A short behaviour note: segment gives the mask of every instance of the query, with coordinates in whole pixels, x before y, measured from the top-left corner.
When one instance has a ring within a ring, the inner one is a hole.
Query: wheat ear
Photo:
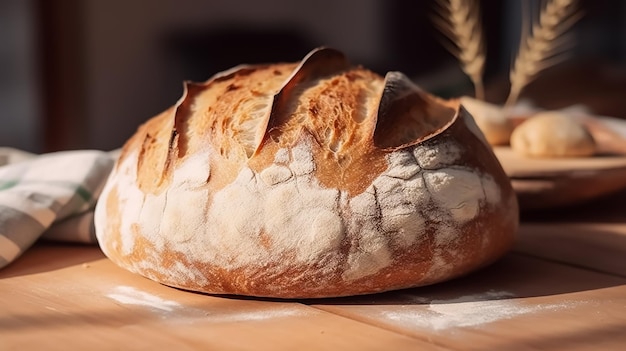
[[[477,99],[484,100],[484,94],[483,75],[485,63],[485,47],[481,24],[481,19],[479,6],[477,0],[438,0],[439,5],[439,16],[435,16],[433,20],[435,24],[442,33],[447,36],[454,45],[445,45],[448,50],[460,61],[462,68],[474,85],[475,95]]]
[[[511,87],[505,106],[510,106],[516,103],[523,88],[529,84],[537,75],[541,71],[563,60],[565,52],[569,43],[563,35],[581,16],[581,13],[575,10],[575,0],[546,0],[539,15],[538,21],[533,24],[530,31],[523,31],[518,52],[509,76]]]

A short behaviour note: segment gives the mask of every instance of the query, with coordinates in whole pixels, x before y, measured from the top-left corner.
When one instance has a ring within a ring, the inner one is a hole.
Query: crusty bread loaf
[[[509,145],[511,135],[514,129],[514,125],[511,119],[506,116],[505,111],[503,107],[467,96],[462,96],[459,100],[463,106],[474,118],[476,123],[485,136],[490,145]]]
[[[143,124],[125,146],[96,207],[96,228],[99,242],[106,255],[120,266],[167,285],[200,292],[287,298],[310,298],[363,294],[424,285],[457,277],[493,262],[510,248],[518,225],[518,206],[509,181],[471,116],[455,101],[440,100],[420,90],[400,73],[390,72],[383,78],[366,69],[351,66],[342,54],[326,47],[312,51],[301,63],[239,66],[215,76],[204,83],[186,83],[183,97],[173,107]]]
[[[583,123],[574,116],[558,111],[545,111],[533,115],[520,124],[512,133],[510,143],[513,150],[522,155],[532,157],[545,158],[582,157],[593,156],[596,152],[596,143],[594,139]]]

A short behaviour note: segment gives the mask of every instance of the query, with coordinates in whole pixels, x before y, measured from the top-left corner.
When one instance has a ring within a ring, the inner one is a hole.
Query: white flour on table
[[[459,298],[446,300],[432,300],[420,298],[416,298],[417,305],[408,305],[394,306],[395,308],[380,312],[381,316],[394,324],[421,329],[440,331],[462,327],[479,327],[491,323],[548,310],[552,311],[571,308],[580,302],[567,302],[550,304],[524,305],[512,299],[516,295],[505,291],[489,291],[485,293],[463,296]],[[428,304],[427,307],[421,304]]]
[[[121,304],[134,306],[143,307],[150,311],[159,313],[159,317],[166,318],[169,322],[188,323],[198,322],[207,323],[250,322],[268,320],[289,317],[302,316],[309,313],[301,308],[291,307],[282,305],[268,304],[266,308],[243,309],[240,308],[225,312],[223,309],[212,311],[209,304],[206,309],[195,307],[190,307],[172,300],[167,300],[160,297],[129,286],[118,286],[109,293],[106,296]]]

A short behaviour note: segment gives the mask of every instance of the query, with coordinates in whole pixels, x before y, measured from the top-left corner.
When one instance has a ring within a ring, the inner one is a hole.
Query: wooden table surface
[[[361,350],[626,350],[626,192],[578,207],[524,214],[515,249],[498,262],[474,274],[442,284],[375,295],[336,299],[287,301],[202,295],[166,287],[120,269],[104,257],[97,247],[62,244],[40,243],[12,265],[0,271],[0,350]]]

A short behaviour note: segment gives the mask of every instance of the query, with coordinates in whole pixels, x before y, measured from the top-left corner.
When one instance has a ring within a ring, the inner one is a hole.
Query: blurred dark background
[[[83,148],[112,149],[120,147],[142,122],[175,103],[181,93],[183,80],[203,81],[217,72],[241,63],[297,61],[313,48],[322,45],[334,47],[345,52],[353,63],[363,65],[381,74],[391,70],[402,71],[427,90],[445,97],[472,93],[471,86],[454,58],[441,45],[442,38],[430,21],[436,1],[394,0],[274,0],[270,1],[238,0],[221,1],[183,0],[126,1],[122,0],[0,0],[0,145],[38,152]],[[570,32],[575,44],[569,60],[545,72],[524,91],[523,97],[542,107],[553,108],[582,104],[598,114],[626,118],[626,0],[586,0],[579,3],[586,16]],[[502,102],[508,91],[508,69],[519,40],[521,4],[527,0],[481,0],[488,47],[486,79],[488,101]],[[538,9],[539,0],[529,2]]]

